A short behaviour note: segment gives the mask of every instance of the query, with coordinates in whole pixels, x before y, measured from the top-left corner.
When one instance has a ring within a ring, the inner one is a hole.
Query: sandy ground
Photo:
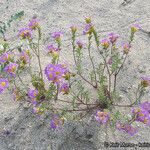
[[[38,17],[41,22],[45,39],[50,37],[49,32],[61,30],[65,33],[65,48],[64,52],[61,56],[61,60],[68,61],[71,65],[72,59],[72,55],[67,43],[69,35],[68,25],[75,23],[81,25],[85,16],[91,16],[95,25],[98,29],[99,34],[103,37],[112,31],[116,32],[120,35],[120,39],[124,41],[128,39],[130,25],[135,22],[139,22],[142,26],[143,31],[141,31],[136,35],[131,54],[125,66],[124,71],[121,72],[119,79],[120,84],[119,88],[126,92],[127,92],[135,86],[137,85],[137,80],[142,74],[150,75],[150,22],[150,0],[125,0],[127,1],[119,0],[78,0],[0,0],[0,10],[1,16],[0,21],[4,21],[10,17],[10,16],[18,11],[24,10],[25,16],[23,20],[17,24],[12,25],[12,28],[15,29],[15,34],[17,33],[17,29],[21,28],[27,23],[29,19],[35,15]],[[132,137],[120,132],[108,130],[106,137],[105,128],[101,127],[90,118],[87,123],[82,123],[80,124],[71,122],[66,124],[62,130],[58,131],[53,131],[36,119],[32,114],[30,109],[24,109],[22,105],[16,102],[15,103],[7,93],[7,97],[3,95],[0,96],[0,133],[4,129],[9,130],[10,134],[0,134],[0,150],[98,150],[105,149],[102,142],[106,140],[109,141],[120,141],[133,143],[144,142],[150,142],[150,128],[140,125],[139,126],[140,130],[136,136]],[[14,31],[12,30],[7,34],[7,38],[10,38],[14,36]],[[43,67],[48,63],[47,62],[42,55]],[[135,149],[137,148],[120,148],[123,149]],[[44,49],[45,45],[41,45],[42,49]],[[149,98],[149,94],[144,98]],[[47,43],[51,42],[48,38]],[[109,148],[113,150],[118,148]],[[138,146],[137,149],[140,149]],[[123,94],[124,98],[125,94]]]

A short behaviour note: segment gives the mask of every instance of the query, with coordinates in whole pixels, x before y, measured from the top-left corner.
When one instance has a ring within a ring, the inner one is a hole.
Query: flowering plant
[[[18,101],[23,100],[27,101],[33,109],[33,113],[40,117],[44,117],[49,110],[52,114],[50,124],[51,128],[61,128],[61,127],[67,119],[81,119],[87,115],[92,113],[96,121],[100,124],[106,125],[110,124],[110,126],[119,130],[129,133],[130,135],[134,135],[137,131],[134,122],[141,122],[146,125],[150,125],[150,101],[140,102],[150,84],[150,78],[145,76],[141,78],[135,93],[134,101],[127,105],[123,105],[119,104],[120,96],[119,90],[117,90],[117,77],[124,65],[127,58],[130,53],[135,34],[141,27],[137,24],[132,25],[129,40],[123,44],[120,52],[117,42],[119,38],[119,35],[115,33],[111,33],[104,39],[100,40],[94,25],[91,20],[91,18],[86,18],[85,28],[83,31],[83,35],[87,37],[87,44],[81,41],[76,39],[78,28],[74,25],[70,27],[72,39],[71,41],[72,45],[73,56],[75,67],[71,72],[68,65],[60,62],[60,53],[63,52],[62,47],[64,32],[55,32],[51,34],[51,36],[55,44],[49,44],[47,47],[47,54],[51,61],[43,68],[41,56],[41,49],[42,36],[41,27],[37,19],[33,19],[29,22],[28,27],[23,28],[19,31],[18,36],[23,43],[29,47],[26,50],[23,46],[18,48],[18,52],[16,49],[10,49],[9,45],[0,51],[0,69],[1,73],[0,80],[0,94],[4,93],[6,89],[10,90],[13,95],[13,98]],[[83,66],[84,54],[86,47],[90,65],[90,71],[86,71]],[[119,108],[122,107],[133,107],[133,109],[130,116],[125,117],[121,114]],[[27,72],[30,77],[30,81],[26,83],[23,80],[23,72]],[[36,71],[32,63],[37,57],[38,71]],[[93,55],[93,50],[97,52],[97,56],[99,61],[95,61]],[[93,41],[96,42],[92,48]]]

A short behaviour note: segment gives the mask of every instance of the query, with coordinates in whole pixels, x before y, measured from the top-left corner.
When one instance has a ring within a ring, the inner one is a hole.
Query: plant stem
[[[117,77],[117,76],[122,68],[127,58],[127,53],[126,55],[121,66],[120,66],[118,70],[115,74],[114,77],[114,90],[113,90],[115,93],[116,89]]]
[[[91,110],[96,108],[98,106],[94,107],[96,106],[84,109],[71,109],[65,110],[69,112],[78,111],[86,111]],[[54,108],[57,110],[63,110],[65,109],[59,108]]]
[[[96,83],[95,87],[97,87],[97,79],[96,75],[95,66],[92,58],[90,49],[91,47],[91,41],[92,35],[89,35],[88,40],[88,50],[89,56],[93,69],[95,81],[95,85]]]
[[[23,86],[27,89],[28,89],[26,85],[24,83],[18,73],[18,77]]]
[[[38,29],[38,35],[39,33],[38,38],[38,48],[37,46],[38,55],[37,56],[40,70],[41,77],[44,82],[43,76],[41,63],[40,56],[40,43],[41,35],[41,31],[39,27]]]
[[[73,53],[74,61],[77,68],[77,63],[75,53],[75,47],[76,49],[75,42],[75,34],[72,35],[72,41]],[[82,72],[77,72],[77,73],[82,79],[93,87],[96,88],[95,85],[94,85],[89,81],[82,76],[81,73]]]

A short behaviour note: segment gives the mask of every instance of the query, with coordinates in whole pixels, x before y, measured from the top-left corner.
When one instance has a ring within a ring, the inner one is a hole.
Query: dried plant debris
[[[125,6],[134,2],[136,1],[134,0],[124,0],[121,4],[121,6]]]

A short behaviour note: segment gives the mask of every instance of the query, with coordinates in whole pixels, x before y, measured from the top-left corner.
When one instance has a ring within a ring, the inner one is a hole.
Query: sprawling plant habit
[[[21,47],[12,50],[9,45],[9,41],[6,41],[2,44],[3,48],[0,52],[0,69],[1,73],[0,78],[0,92],[2,95],[7,88],[12,93],[14,100],[21,100],[28,101],[33,109],[32,112],[39,117],[45,116],[47,111],[52,112],[50,123],[51,128],[61,128],[64,123],[67,119],[81,119],[90,113],[94,115],[95,120],[100,124],[108,125],[109,124],[114,128],[126,132],[131,135],[134,135],[137,131],[137,129],[133,122],[140,122],[150,126],[150,101],[141,102],[142,98],[150,83],[150,78],[145,76],[140,79],[134,100],[132,100],[131,104],[125,105],[119,104],[119,92],[116,87],[118,82],[117,77],[125,62],[128,56],[131,52],[132,44],[135,34],[141,27],[137,24],[133,24],[131,27],[130,36],[128,41],[122,44],[120,49],[118,48],[117,43],[119,35],[115,33],[111,33],[104,39],[100,39],[95,27],[90,18],[85,18],[85,27],[83,30],[83,35],[87,37],[87,43],[75,38],[77,37],[78,27],[74,25],[70,26],[72,49],[75,67],[72,72],[67,64],[62,64],[59,59],[60,53],[63,53],[63,49],[62,45],[64,36],[63,32],[54,32],[50,35],[55,44],[50,43],[46,47],[46,54],[51,61],[45,68],[42,67],[41,60],[41,51],[42,33],[40,24],[37,19],[32,19],[27,26],[19,30],[18,36],[28,47],[28,49]],[[90,66],[90,71],[86,71],[83,67],[84,55],[84,49],[88,49],[86,52],[88,55]],[[130,112],[131,116],[124,119],[119,110],[120,107],[128,107],[132,108]],[[31,80],[27,83],[23,82],[22,77],[22,72],[27,72],[30,76]],[[34,67],[32,65],[33,57],[36,57],[38,62],[38,72],[34,71]],[[95,57],[98,57],[100,61],[96,63],[92,54],[93,49],[99,54]],[[91,47],[93,43],[95,43],[95,48]],[[91,87],[94,92],[92,96]],[[19,85],[15,82],[21,83]]]

